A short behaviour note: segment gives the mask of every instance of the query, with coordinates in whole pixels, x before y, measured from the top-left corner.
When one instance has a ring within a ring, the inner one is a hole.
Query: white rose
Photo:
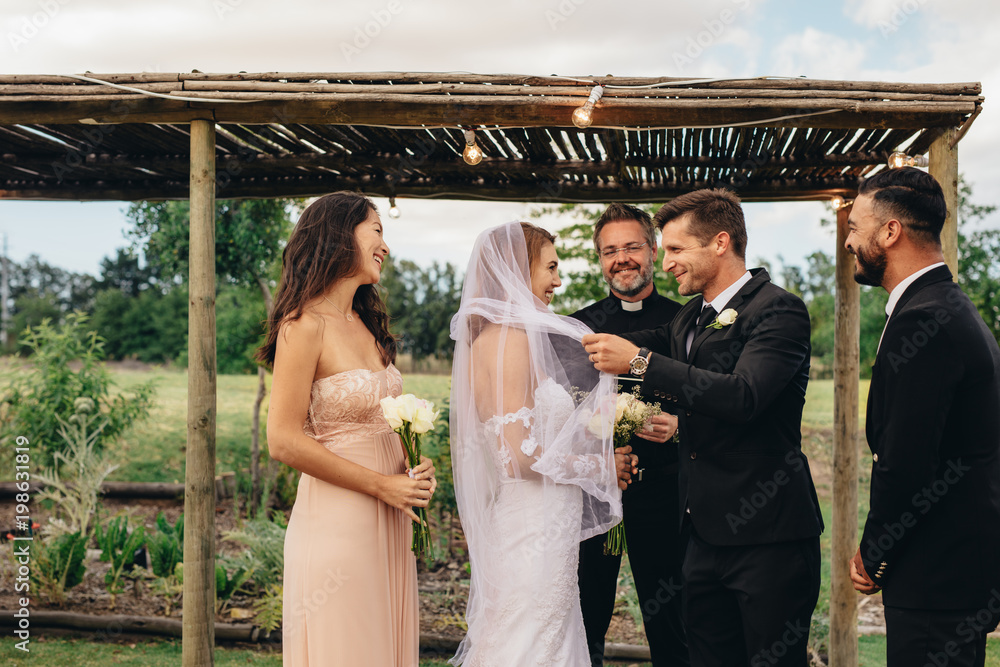
[[[420,434],[425,433],[432,429],[435,421],[440,413],[434,410],[434,403],[421,399],[417,399],[415,412],[411,427],[413,432]]]
[[[417,402],[418,400],[414,394],[405,394],[397,398],[398,403],[399,417],[405,422],[412,422],[417,408]]]
[[[619,394],[616,401],[614,423],[616,424],[620,422],[625,414],[626,410],[630,408],[629,401],[630,394]]]
[[[731,326],[735,321],[738,314],[735,309],[730,308],[722,311],[717,318],[718,323],[722,326]]]
[[[614,423],[612,419],[612,405],[608,402],[603,402],[587,421],[587,427],[588,431],[598,438],[602,440],[612,436],[614,428]]]
[[[380,404],[384,415],[391,428],[394,430],[401,428],[403,421],[399,414],[398,399],[390,396],[380,400]]]

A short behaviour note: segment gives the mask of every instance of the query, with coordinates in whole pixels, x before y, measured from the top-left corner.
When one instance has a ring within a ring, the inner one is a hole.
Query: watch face
[[[643,375],[647,369],[648,363],[646,359],[640,356],[631,361],[630,366],[630,370],[633,375]]]

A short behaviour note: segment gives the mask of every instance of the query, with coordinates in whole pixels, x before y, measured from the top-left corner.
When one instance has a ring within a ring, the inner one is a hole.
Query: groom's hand
[[[624,374],[630,370],[630,362],[639,353],[639,347],[620,337],[608,334],[588,334],[582,337],[583,346],[589,355],[590,360],[597,370],[614,374]]]

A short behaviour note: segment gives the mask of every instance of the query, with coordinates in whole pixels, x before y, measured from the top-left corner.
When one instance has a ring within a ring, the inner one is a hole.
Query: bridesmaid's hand
[[[429,480],[421,479],[412,479],[408,474],[383,475],[378,498],[387,504],[404,512],[416,523],[420,523],[420,519],[414,511],[412,507],[427,507],[431,496],[432,484]]]
[[[435,476],[436,471],[434,466],[432,460],[425,456],[421,456],[421,462],[415,467],[407,471],[411,478],[421,480],[429,480],[431,483],[431,495],[436,490],[437,484]]]

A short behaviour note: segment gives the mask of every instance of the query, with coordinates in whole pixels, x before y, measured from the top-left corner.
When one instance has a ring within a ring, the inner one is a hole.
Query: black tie
[[[701,313],[697,321],[695,334],[696,336],[710,324],[716,318],[716,312],[714,306],[708,305],[703,308]]]

